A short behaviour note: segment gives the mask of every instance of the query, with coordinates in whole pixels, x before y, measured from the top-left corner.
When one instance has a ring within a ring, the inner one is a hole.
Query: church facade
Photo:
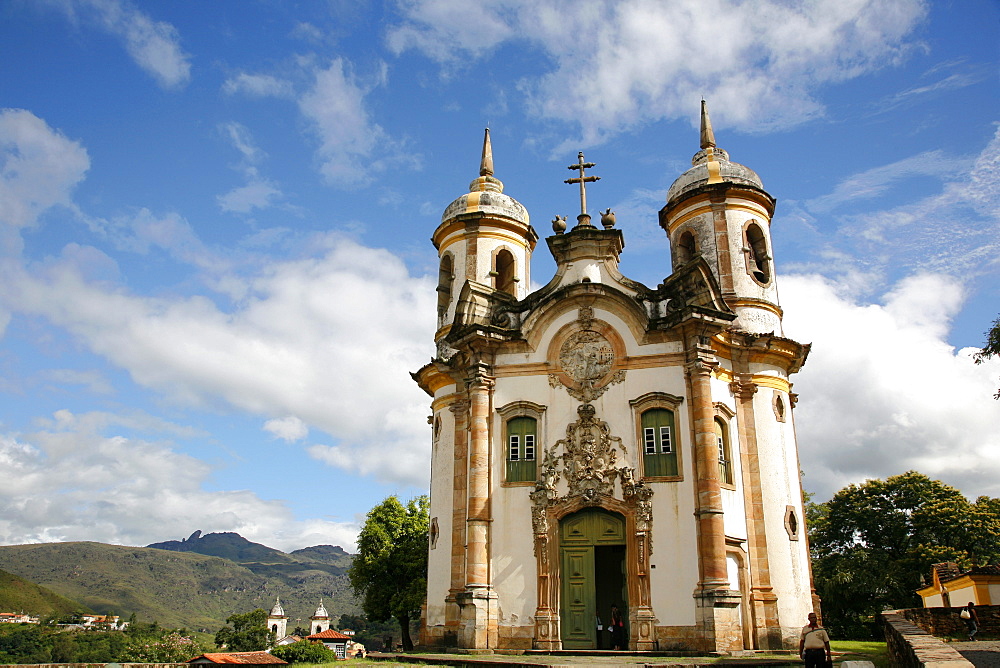
[[[576,166],[582,210],[571,230],[558,216],[546,241],[558,267],[548,284],[529,294],[530,259],[539,239],[523,206],[507,194],[493,172],[492,148],[487,130],[479,176],[445,211],[432,239],[440,257],[435,358],[412,375],[432,399],[431,527],[427,600],[421,642],[479,649],[508,648],[565,649],[610,648],[611,606],[621,611],[623,641],[630,650],[687,649],[710,651],[795,647],[813,597],[793,415],[795,399],[789,378],[804,363],[809,347],[784,337],[770,238],[770,222],[775,203],[755,173],[718,148],[703,105],[701,143],[690,168],[670,188],[658,219],[670,242],[669,275],[655,289],[625,277],[618,268],[625,241],[610,209],[596,226],[587,212],[585,184],[595,179],[581,153]]]

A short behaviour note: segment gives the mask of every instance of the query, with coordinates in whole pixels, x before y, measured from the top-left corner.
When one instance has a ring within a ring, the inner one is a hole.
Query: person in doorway
[[[618,608],[614,603],[611,608],[611,617],[610,621],[611,629],[611,639],[612,649],[621,650],[625,650],[625,632],[623,620],[621,613]]]
[[[966,623],[969,635],[969,641],[975,641],[975,636],[978,631],[978,626],[979,622],[977,613],[973,602],[969,602],[967,606],[962,610],[961,617]]]
[[[804,626],[801,634],[799,651],[800,657],[804,660],[806,668],[824,668],[828,665],[832,665],[832,657],[830,645],[830,639],[825,629],[819,626],[816,612],[810,612],[808,616],[808,625]]]

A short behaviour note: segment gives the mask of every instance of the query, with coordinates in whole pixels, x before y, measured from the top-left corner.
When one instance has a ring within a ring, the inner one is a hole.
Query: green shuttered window
[[[530,417],[515,417],[507,421],[507,482],[536,481],[536,443],[537,421]]]
[[[678,475],[677,456],[675,441],[675,427],[674,414],[671,410],[657,408],[648,410],[642,413],[641,424],[643,439],[643,474],[648,477],[659,476],[674,476]]]

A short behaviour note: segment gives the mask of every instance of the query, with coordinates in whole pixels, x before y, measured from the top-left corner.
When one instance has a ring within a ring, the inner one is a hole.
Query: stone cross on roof
[[[580,191],[581,213],[578,217],[578,226],[587,227],[593,227],[590,223],[590,217],[587,212],[585,183],[600,180],[600,176],[585,176],[585,169],[594,167],[596,163],[590,163],[584,162],[584,155],[582,151],[578,153],[578,163],[567,167],[571,170],[579,170],[581,176],[563,181],[568,184],[573,184],[578,183],[580,187]]]

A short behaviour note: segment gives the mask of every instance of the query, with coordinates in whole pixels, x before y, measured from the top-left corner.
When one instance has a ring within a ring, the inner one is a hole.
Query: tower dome
[[[705,101],[701,101],[701,137],[700,150],[692,157],[692,167],[677,178],[667,191],[667,204],[676,200],[685,194],[704,185],[727,182],[757,188],[763,190],[763,184],[759,176],[750,168],[738,163],[730,161],[728,152],[716,146],[714,134],[708,114]]]
[[[270,612],[270,617],[279,617],[284,616],[283,608],[280,601],[280,597],[276,597],[276,601]]]
[[[441,221],[431,239],[439,253],[438,316],[438,339],[446,335],[455,316],[460,293],[468,285],[505,293],[517,299],[526,298],[530,281],[530,256],[539,236],[530,225],[528,211],[521,203],[503,192],[503,183],[495,177],[490,132],[486,128],[478,177],[469,184],[469,192],[455,199],[444,211]]]
[[[739,316],[732,328],[756,334],[781,334],[781,311],[775,279],[773,249],[770,237],[770,226],[776,202],[764,189],[761,179],[752,169],[730,160],[727,152],[717,147],[705,101],[702,99],[700,149],[692,159],[692,167],[679,177],[668,190],[665,205],[660,212],[660,225],[667,233],[670,242],[672,267],[675,271],[700,257],[706,261],[717,279],[723,299]]]
[[[447,222],[464,214],[480,213],[502,218],[508,218],[524,225],[529,223],[528,213],[524,206],[513,198],[503,193],[503,183],[494,176],[491,142],[488,129],[486,129],[483,151],[480,168],[480,176],[472,181],[469,186],[469,192],[457,198],[446,208],[442,216],[442,224]]]
[[[328,618],[329,614],[324,605],[321,598],[320,603],[313,616],[313,618]]]

